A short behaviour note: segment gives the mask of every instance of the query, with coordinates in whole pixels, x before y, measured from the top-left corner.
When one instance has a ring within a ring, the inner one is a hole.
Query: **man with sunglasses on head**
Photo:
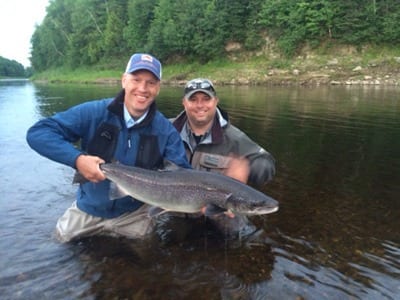
[[[253,186],[258,187],[270,180],[275,174],[275,161],[272,155],[253,141],[244,133],[230,123],[228,115],[222,108],[218,106],[219,102],[214,86],[210,80],[202,78],[198,78],[186,82],[182,103],[185,109],[173,120],[173,124],[178,131],[184,143],[187,157],[193,168],[195,169],[221,173]],[[211,224],[224,234],[232,236],[245,236],[254,232],[255,228],[244,215],[232,217],[222,214],[208,218]]]

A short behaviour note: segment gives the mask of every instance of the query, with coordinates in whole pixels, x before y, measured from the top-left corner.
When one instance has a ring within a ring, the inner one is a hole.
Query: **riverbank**
[[[205,64],[193,63],[186,63],[164,64],[163,69],[163,84],[176,85],[183,85],[187,80],[197,77],[208,77],[216,84],[223,85],[298,85],[303,86],[326,85],[387,85],[400,86],[400,51],[396,49],[368,48],[360,51],[350,47],[341,47],[336,49],[309,51],[305,50],[295,58],[286,59],[275,53],[270,52],[256,53],[230,53],[226,59]],[[118,61],[112,66],[100,65],[72,70],[64,69],[49,70],[35,75],[31,78],[36,81],[111,84],[119,83],[122,71],[117,67]]]

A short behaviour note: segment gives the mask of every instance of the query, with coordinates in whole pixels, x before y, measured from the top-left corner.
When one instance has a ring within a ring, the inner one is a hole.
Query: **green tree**
[[[74,8],[71,17],[73,33],[72,33],[70,41],[70,47],[71,51],[68,56],[68,64],[74,67],[81,65],[91,65],[98,62],[104,55],[104,33],[107,19],[106,2],[105,0],[76,0],[74,3]]]
[[[245,38],[244,43],[246,50],[255,50],[261,47],[263,43],[263,39],[262,39],[264,32],[263,28],[260,25],[258,16],[262,6],[264,0],[253,0],[249,1],[248,8],[248,13],[243,23],[245,24],[246,28]]]
[[[185,36],[191,37],[188,41],[189,54],[192,59],[196,59],[203,63],[215,58],[220,58],[224,53],[224,47],[228,37],[227,31],[224,29],[227,25],[224,20],[226,19],[228,11],[223,11],[219,5],[219,1],[204,1],[201,7],[195,0],[191,0],[189,6],[190,13],[186,22]]]
[[[265,1],[259,14],[260,20],[260,24],[276,38],[280,47],[285,54],[290,56],[294,54],[299,47],[306,43],[313,45],[317,45],[322,41],[334,38],[338,38],[342,33],[337,21],[341,11],[340,1],[317,0],[311,1],[301,0],[303,1],[291,0],[273,0],[269,1]],[[348,18],[353,22],[355,18]]]
[[[377,29],[376,16],[372,11],[368,9],[370,6],[370,2],[366,1],[359,0],[355,1],[339,1],[339,9],[334,18],[335,28],[334,33],[335,33],[334,37],[339,41],[357,45],[373,40],[373,32]]]
[[[302,26],[302,20],[304,17],[304,2],[302,1],[298,4],[296,0],[272,0],[270,1],[265,1],[260,12],[260,24],[264,26],[277,40],[278,44],[286,55],[292,55],[303,40],[306,32],[304,26]]]
[[[10,60],[0,56],[0,77],[24,77],[26,76],[26,72],[22,64],[21,64],[14,60]]]
[[[122,0],[110,0],[106,6],[107,18],[104,33],[104,49],[106,57],[110,57],[117,58],[121,56],[126,54],[128,48],[126,43],[123,37],[123,31],[127,23],[127,16],[126,12],[127,8],[126,1]]]
[[[37,26],[31,40],[32,45],[31,60],[32,67],[38,71],[63,65],[74,67],[109,62],[135,52],[149,52],[157,56],[165,62],[188,59],[204,62],[225,57],[225,46],[230,42],[238,42],[247,50],[256,50],[263,46],[265,35],[275,38],[283,54],[292,55],[305,44],[313,46],[327,40],[338,43],[345,43],[360,46],[367,43],[384,43],[396,45],[400,42],[399,24],[400,4],[398,0],[258,0],[100,0],[51,0],[46,15],[41,25]]]
[[[52,67],[63,65],[67,56],[69,49],[69,44],[72,36],[71,13],[73,9],[73,0],[58,0],[51,2],[46,11],[47,13],[41,25],[37,26],[34,33],[31,38],[32,49],[31,54],[31,64],[34,69],[40,71]]]
[[[185,56],[187,48],[186,46],[188,37],[185,37],[183,32],[185,31],[184,26],[185,22],[182,21],[188,12],[187,9],[187,0],[179,0],[172,2],[168,0],[160,0],[154,11],[154,19],[149,30],[147,43],[145,49],[147,51],[156,54],[160,59],[165,60],[173,58],[175,56]]]
[[[127,13],[128,15],[127,25],[123,31],[123,36],[128,48],[130,52],[141,52],[145,51],[145,46],[147,43],[149,33],[151,25],[154,19],[154,12],[157,0],[130,0],[128,3]]]
[[[36,26],[35,30],[31,38],[31,43],[32,47],[31,54],[31,64],[34,70],[39,71],[43,71],[51,67],[50,62],[48,59],[48,55],[50,46],[46,37],[46,28],[43,24],[39,26]]]
[[[400,1],[385,0],[387,1],[378,1],[377,12],[381,26],[381,31],[378,35],[379,39],[378,42],[382,42],[392,44],[400,44],[400,30],[399,32],[400,25]]]

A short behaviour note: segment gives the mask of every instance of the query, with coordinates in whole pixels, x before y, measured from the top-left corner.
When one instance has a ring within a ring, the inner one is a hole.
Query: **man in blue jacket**
[[[156,109],[155,98],[159,94],[162,69],[160,62],[150,54],[136,53],[130,59],[122,78],[122,91],[114,98],[86,102],[37,122],[27,131],[27,140],[29,145],[40,154],[50,159],[76,169],[88,182],[79,184],[76,200],[58,221],[56,227],[56,237],[64,243],[81,237],[99,234],[108,234],[133,238],[140,238],[153,231],[154,225],[148,214],[149,206],[129,196],[117,195],[116,188],[104,175],[98,166],[102,163],[116,160],[123,164],[152,169],[161,168],[165,158],[182,167],[190,168],[180,136],[171,123]],[[74,146],[75,142],[80,142],[80,148]]]

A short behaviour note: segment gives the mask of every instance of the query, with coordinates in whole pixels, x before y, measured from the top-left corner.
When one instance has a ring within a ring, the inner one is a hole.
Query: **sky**
[[[4,58],[17,61],[26,67],[30,66],[30,61],[29,61],[31,45],[30,42],[31,37],[35,29],[35,25],[41,23],[46,13],[46,7],[51,0],[0,0],[0,56],[4,57]]]

